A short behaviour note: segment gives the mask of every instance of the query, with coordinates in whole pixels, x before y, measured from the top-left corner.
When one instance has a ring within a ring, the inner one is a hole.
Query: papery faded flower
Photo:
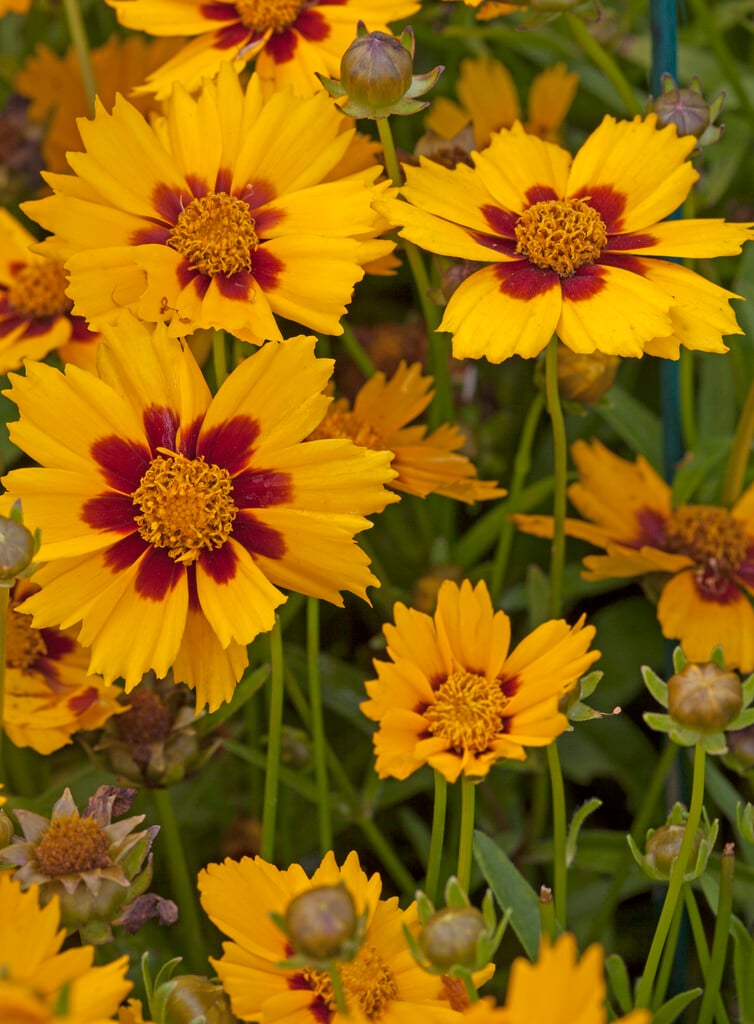
[[[433,253],[489,264],[465,279],[450,297],[439,329],[453,334],[453,355],[500,362],[512,355],[535,357],[555,334],[572,350],[638,357],[645,353],[677,359],[681,346],[705,351],[726,352],[723,336],[742,332],[728,303],[735,295],[666,257],[690,258],[735,255],[754,234],[754,225],[713,219],[663,220],[683,202],[698,175],[687,158],[696,144],[693,137],[679,138],[673,126],[658,130],[656,114],[643,118],[618,122],[608,115],[572,159],[568,152],[527,133],[520,124],[494,134],[486,150],[473,154],[474,168],[461,164],[451,170],[423,158],[420,167],[405,166],[406,184],[400,191],[407,202],[385,199],[377,204],[404,237]]]
[[[385,223],[370,203],[389,186],[373,184],[383,169],[374,161],[367,169],[326,180],[346,155],[355,132],[343,129],[342,116],[325,94],[303,99],[285,91],[265,102],[258,74],[243,89],[232,67],[224,63],[216,80],[206,82],[194,100],[177,84],[163,118],[151,125],[120,96],[110,116],[99,103],[94,121],[78,123],[86,152],[68,155],[75,175],[47,175],[56,194],[26,205],[25,211],[54,234],[40,245],[40,251],[66,262],[74,308],[98,328],[113,321],[123,307],[149,323],[167,322],[172,336],[183,337],[198,328],[219,328],[253,344],[282,337],[276,317],[284,317],[325,333],[342,334],[341,319],[365,264],[391,251],[394,243],[373,238]]]
[[[127,811],[135,792],[102,786],[90,801],[84,813],[80,814],[68,788],[53,806],[50,819],[19,807],[13,810],[24,834],[0,851],[0,860],[15,865],[12,876],[25,890],[32,886],[39,886],[39,899],[44,905],[54,898],[59,900],[61,921],[69,931],[81,929],[93,931],[98,925],[106,929],[122,907],[145,889],[151,877],[149,865],[141,871],[159,827],[153,826],[138,832],[133,830],[145,819],[143,814],[113,822],[112,818]]]
[[[433,618],[397,603],[394,610],[395,623],[383,626],[390,662],[374,661],[378,678],[365,683],[369,699],[360,705],[364,715],[380,724],[374,738],[378,776],[403,779],[427,763],[453,782],[461,775],[482,777],[500,759],[525,760],[527,746],[546,746],[567,728],[567,718],[557,709],[561,696],[571,689],[601,653],[588,649],[596,631],[581,620],[572,628],[563,620],[544,622],[510,652],[510,618],[502,611],[495,612],[486,586],[482,581],[474,588],[467,579],[460,586],[449,580],[441,585]]]
[[[66,153],[80,149],[80,137],[76,118],[90,116],[90,106],[76,49],[72,46],[61,56],[44,43],[38,43],[33,52],[13,77],[13,84],[18,93],[30,100],[29,118],[46,127],[42,147],[47,171],[68,172]],[[113,34],[104,44],[91,50],[90,55],[99,101],[110,111],[118,93],[128,96],[135,86],[142,84],[147,75],[176,52],[181,40],[174,39],[150,41],[136,35],[125,39]],[[142,96],[132,100],[134,106],[147,117],[161,108],[152,96]]]
[[[394,477],[388,452],[368,452],[347,440],[303,441],[322,420],[330,400],[324,393],[334,362],[314,357],[314,337],[268,343],[238,366],[213,398],[192,353],[158,326],[154,333],[126,317],[99,351],[99,377],[69,367],[65,375],[43,364],[28,365],[26,377],[13,377],[10,396],[18,405],[21,419],[10,426],[12,441],[41,465],[12,471],[4,481],[13,498],[21,496],[27,517],[42,530],[41,566],[34,578],[41,588],[20,609],[32,615],[34,628],[81,622],[80,642],[91,648],[90,670],[111,680],[121,675],[130,691],[149,670],[195,687],[198,708],[229,700],[247,663],[246,645],[274,625],[276,608],[286,600],[280,586],[342,605],[341,590],[366,598],[366,587],[379,584],[353,535],[372,525],[366,517],[398,499],[383,487]]]
[[[433,397],[432,378],[422,374],[421,364],[415,363],[409,367],[403,361],[389,381],[382,372],[376,373],[362,386],[351,408],[347,399],[339,399],[333,403],[322,422],[310,437],[315,438],[349,437],[357,444],[374,450],[392,453],[392,467],[399,475],[389,484],[393,489],[422,497],[436,493],[468,503],[505,496],[506,491],[496,487],[495,481],[480,481],[470,460],[458,451],[465,443],[464,432],[455,425],[445,424],[428,434],[425,425],[407,425],[426,409]]]
[[[82,317],[72,315],[73,302],[66,294],[68,277],[61,260],[37,255],[29,250],[36,240],[8,211],[0,210],[0,374],[21,366],[26,359],[40,360],[56,348],[63,359],[88,368],[92,365],[100,335],[90,331]]]
[[[197,0],[108,0],[122,25],[159,36],[196,36],[177,55],[148,77],[144,90],[155,92],[160,99],[168,96],[176,80],[192,91],[197,88],[203,77],[215,75],[222,61],[233,61],[237,71],[254,60],[267,96],[290,85],[301,96],[311,95],[320,88],[315,72],[331,75],[337,72],[342,55],[352,40],[359,20],[376,29],[388,32],[388,22],[408,17],[420,8],[414,0],[245,0],[207,4]]]
[[[28,580],[18,580],[9,595],[6,631],[5,699],[3,709],[3,727],[10,740],[18,747],[30,747],[42,754],[48,754],[69,743],[76,732],[98,728],[123,709],[117,700],[122,691],[118,687],[105,684],[100,676],[87,674],[89,654],[78,645],[74,629],[61,630],[53,627],[37,629],[31,625],[31,616],[18,611],[18,605],[40,589],[36,583]]]
[[[126,977],[129,957],[123,956],[104,966],[94,966],[95,947],[87,944],[60,952],[67,933],[61,927],[58,901],[54,898],[44,906],[40,906],[38,885],[26,891],[6,872],[0,872],[0,1019],[8,1024],[107,1024],[133,985]]]
[[[409,1020],[421,1020],[422,1024],[460,1024],[461,1017],[439,993],[438,979],[424,972],[410,956],[401,926],[414,927],[418,918],[415,905],[401,911],[397,897],[380,900],[382,881],[377,873],[368,878],[362,869],[356,852],[349,854],[341,868],[330,851],[310,879],[298,863],[283,871],[258,858],[212,864],[200,873],[198,885],[203,906],[213,923],[233,940],[225,943],[223,957],[213,964],[230,998],[235,1015],[246,1020],[286,1020],[287,1024],[403,1024]],[[270,912],[283,916],[289,903],[299,894],[323,885],[337,885],[342,881],[352,896],[358,913],[367,915],[364,940],[353,961],[339,966],[349,1017],[336,1011],[329,974],[310,968],[284,966],[293,951],[285,934],[270,919]],[[257,908],[253,920],[249,917],[248,906]]]
[[[633,463],[614,454],[598,441],[576,441],[571,450],[580,480],[569,488],[568,497],[583,519],[566,519],[566,534],[602,547],[606,554],[586,556],[584,578],[593,580],[622,579],[663,573],[657,613],[664,637],[679,640],[689,661],[706,661],[716,644],[723,647],[728,664],[750,673],[754,668],[754,609],[750,600],[754,593],[754,484],[747,489],[730,509],[718,506],[685,504],[673,508],[672,489],[641,455]],[[552,517],[517,515],[513,518],[520,530],[542,537],[552,537]]]

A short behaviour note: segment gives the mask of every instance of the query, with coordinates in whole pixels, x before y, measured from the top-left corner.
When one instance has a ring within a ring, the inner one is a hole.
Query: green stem
[[[463,774],[461,785],[461,816],[459,834],[459,846],[457,876],[461,888],[464,893],[468,894],[470,884],[475,814],[475,782]]]
[[[430,299],[431,284],[419,249],[410,241],[404,240],[403,246],[427,329],[430,349],[430,370],[434,379],[435,395],[428,413],[428,421],[431,428],[454,419],[452,389],[450,375],[450,356],[446,335],[436,332],[441,319],[439,307]],[[397,156],[388,118],[377,118],[376,122],[381,143],[387,172],[396,187],[403,185],[403,177]]]
[[[551,944],[555,942],[557,935],[557,925],[554,906],[552,890],[543,885],[540,890],[539,902],[541,926],[542,935],[548,937]]]
[[[752,442],[754,435],[754,381],[749,388],[738,422],[727,466],[721,494],[721,504],[728,507],[733,505],[742,491],[747,466],[751,452]]]
[[[695,417],[694,372],[695,363],[694,352],[682,348],[680,355],[679,379],[680,397],[680,411],[683,442],[685,450],[692,451],[697,443],[697,433]]]
[[[349,1014],[341,977],[337,964],[332,963],[329,972],[332,985],[334,999],[337,1013],[347,1017]]]
[[[6,779],[4,761],[4,739],[5,735],[4,724],[4,704],[6,657],[6,638],[10,588],[6,586],[0,586],[0,783],[4,783]]]
[[[631,835],[636,842],[640,843],[651,821],[671,767],[679,750],[678,746],[671,742],[666,742],[655,765],[652,776],[644,794],[630,831]],[[601,904],[599,913],[594,920],[585,945],[601,940],[604,930],[611,919],[627,874],[634,859],[627,844],[612,875],[610,888]]]
[[[461,976],[470,1005],[479,1002],[479,994],[471,976],[470,972],[465,971]]]
[[[263,803],[261,848],[260,853],[263,859],[273,863],[275,847],[275,837],[279,784],[284,696],[284,671],[282,633],[278,618],[270,634],[271,675],[269,701],[269,723],[267,747],[267,757]]]
[[[724,848],[721,863],[720,887],[716,919],[708,972],[705,977],[705,986],[698,1017],[697,1024],[711,1024],[720,990],[725,963],[732,906],[732,891],[735,862],[732,843]]]
[[[326,758],[326,748],[321,677],[319,663],[320,629],[319,600],[308,596],[306,620],[308,681],[315,777],[318,794],[318,822],[320,851],[323,855],[333,847],[333,832],[331,814],[331,806]]]
[[[225,332],[222,330],[213,330],[212,337],[212,356],[216,387],[218,391],[228,374],[227,349]]]
[[[604,48],[589,31],[581,18],[574,14],[567,13],[565,17],[571,32],[575,40],[592,62],[603,74],[613,86],[629,116],[643,116],[642,106],[632,86],[623,73],[620,67],[608,49]]]
[[[567,904],[566,826],[566,812],[564,783],[556,740],[547,746],[547,758],[551,785],[553,809],[553,884],[555,919],[561,927],[565,927]]]
[[[697,743],[695,747],[691,802],[685,826],[684,836],[679,853],[673,864],[665,899],[646,961],[644,972],[638,984],[635,1007],[639,1009],[649,1009],[652,1004],[652,996],[655,979],[659,966],[662,953],[683,885],[701,818],[704,792],[705,752],[701,743]]]
[[[565,560],[565,523],[567,496],[567,441],[557,377],[558,361],[558,339],[555,335],[549,343],[546,353],[545,378],[547,403],[552,426],[554,469],[553,526],[550,571],[549,612],[551,618],[556,619],[562,615],[562,595]],[[556,909],[558,901],[556,889]]]
[[[433,905],[436,901],[439,882],[443,850],[447,805],[447,779],[435,768],[434,773],[434,795],[432,827],[425,885],[425,893]]]
[[[539,390],[530,403],[523,425],[518,446],[513,464],[513,473],[506,503],[511,513],[518,511],[518,504],[530,469],[532,448],[537,429],[544,406],[544,398]],[[499,598],[505,578],[515,530],[512,520],[506,515],[502,525],[494,559],[490,582],[490,589],[494,603]]]
[[[656,1012],[664,1002],[676,958],[676,951],[683,915],[683,901],[679,900],[676,906],[659,970],[653,998],[653,1011]]]
[[[709,951],[707,945],[704,925],[696,901],[692,887],[687,885],[684,889],[684,896],[687,913],[691,928],[697,953],[699,965],[705,984],[709,968]],[[718,991],[716,999],[715,1015],[719,1024],[731,1024],[721,995]]]
[[[206,973],[208,968],[202,935],[201,919],[195,885],[189,870],[169,788],[158,788],[150,791],[160,825],[160,844],[171,886],[179,908],[178,928],[182,935],[187,953],[188,964],[191,970],[200,974]]]
[[[89,116],[93,118],[95,111],[95,98],[97,94],[97,87],[91,60],[91,54],[85,26],[78,0],[62,0],[68,25],[70,35],[80,69],[85,93],[87,99]]]
[[[371,378],[377,371],[375,366],[372,360],[359,341],[355,334],[347,324],[342,322],[343,332],[342,336],[345,350],[357,366],[367,379]]]

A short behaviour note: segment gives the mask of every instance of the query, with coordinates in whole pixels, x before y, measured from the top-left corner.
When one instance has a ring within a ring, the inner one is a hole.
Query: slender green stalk
[[[278,618],[270,634],[271,671],[269,705],[269,722],[262,820],[261,857],[271,863],[274,859],[276,822],[277,815],[284,697],[284,673],[282,631]]]
[[[546,886],[542,886],[540,890],[539,905],[540,909],[541,929],[542,935],[548,937],[551,944],[555,942],[557,935],[557,922],[556,922],[552,890]]]
[[[668,935],[668,939],[663,953],[653,997],[653,1011],[656,1012],[664,1002],[669,984],[676,957],[676,951],[683,915],[684,902],[680,899],[676,906]]]
[[[697,1024],[711,1024],[720,990],[725,963],[732,906],[732,891],[735,862],[732,844],[725,846],[722,857],[718,906],[709,965],[705,980],[705,986],[698,1017]]]
[[[589,31],[581,18],[574,14],[567,13],[565,16],[570,30],[575,40],[592,62],[603,74],[613,86],[629,116],[643,115],[643,107],[630,83],[608,49],[603,47]]]
[[[327,768],[322,692],[319,662],[320,630],[319,600],[310,596],[307,600],[306,631],[309,696],[315,777],[318,794],[318,823],[320,850],[323,855],[333,847],[333,833],[331,813],[331,806]]]
[[[558,337],[553,335],[546,352],[545,377],[547,404],[552,426],[554,466],[553,534],[550,569],[549,615],[556,620],[562,613],[562,596],[565,559],[565,521],[567,497],[567,439],[557,377],[558,361]],[[559,903],[556,890],[556,909]]]
[[[469,973],[464,972],[461,977],[463,981],[470,1004],[473,1004],[479,1001],[479,994]]]
[[[684,884],[684,877],[687,870],[701,817],[704,793],[705,753],[702,743],[697,743],[695,747],[691,802],[685,828],[685,832],[679,853],[673,864],[665,899],[645,964],[645,968],[637,989],[635,1005],[637,1009],[649,1009],[652,1004],[652,994],[661,957],[682,888]]]
[[[685,450],[690,451],[695,448],[697,441],[697,434],[695,412],[694,377],[695,358],[693,352],[683,348],[680,355],[679,378],[680,400],[680,412],[683,443]]]
[[[721,503],[726,506],[732,506],[739,496],[743,487],[745,474],[751,451],[754,434],[754,380],[750,386],[739,418],[727,466],[721,494]]]
[[[462,774],[461,789],[461,816],[459,834],[459,846],[457,876],[462,891],[468,893],[470,883],[475,815],[475,782],[466,776]]]
[[[150,791],[160,826],[159,844],[163,854],[172,890],[179,908],[178,930],[182,936],[190,969],[200,974],[207,973],[207,957],[204,947],[200,914],[195,884],[189,871],[169,788],[158,788]]]
[[[444,840],[447,805],[447,779],[435,768],[434,773],[434,795],[432,827],[425,885],[425,892],[430,901],[434,904],[437,898]]]
[[[696,901],[692,886],[684,886],[684,896],[687,914],[690,923],[698,960],[702,975],[706,982],[710,959],[707,945],[704,925]],[[731,1024],[721,995],[719,991],[716,998],[715,1013],[718,1024]]]
[[[345,350],[359,368],[366,378],[370,378],[377,372],[374,364],[370,357],[361,344],[355,334],[345,322],[342,322],[343,332],[342,338]]]
[[[70,35],[80,69],[89,110],[88,111],[90,117],[94,116],[97,87],[91,60],[90,48],[81,9],[78,0],[63,0],[63,5]]]
[[[518,511],[518,504],[530,469],[532,448],[537,429],[544,406],[544,398],[539,390],[530,403],[521,432],[518,446],[513,464],[513,473],[506,503],[511,513]],[[506,516],[503,521],[495,554],[490,581],[490,589],[494,602],[499,598],[505,578],[515,530],[513,522]]]
[[[212,358],[216,384],[218,390],[225,380],[228,374],[226,335],[223,330],[213,330],[212,335]]]
[[[547,748],[547,758],[551,785],[553,809],[553,873],[554,883],[553,887],[555,916],[556,920],[561,927],[565,927],[567,906],[566,824],[566,812],[564,782],[556,741],[552,741]]]
[[[347,1005],[342,981],[337,964],[333,963],[330,968],[329,972],[333,990],[333,995],[337,1012],[347,1017],[349,1013]]]
[[[677,745],[668,741],[664,746],[655,766],[652,776],[643,796],[642,801],[631,828],[631,835],[637,843],[641,843],[651,820],[671,768],[679,749]],[[627,844],[613,872],[610,887],[589,932],[586,945],[600,940],[618,902],[623,884],[633,859]]]
[[[382,864],[406,896],[412,896],[417,888],[415,880],[404,864],[401,858],[380,830],[372,818],[362,817],[357,817],[356,822],[370,845]]]
[[[412,242],[404,241],[403,245],[426,326],[430,348],[430,368],[434,378],[435,396],[428,413],[429,426],[436,426],[440,423],[453,420],[453,404],[449,362],[450,355],[446,335],[436,333],[440,320],[440,311],[430,297],[430,281],[419,249]],[[377,118],[376,122],[383,152],[387,173],[398,188],[403,184],[403,177],[397,156],[388,118]]]
[[[6,638],[10,588],[6,586],[0,586],[0,783],[4,783],[6,778],[4,763],[4,739],[5,735],[4,724],[4,702],[6,658]]]

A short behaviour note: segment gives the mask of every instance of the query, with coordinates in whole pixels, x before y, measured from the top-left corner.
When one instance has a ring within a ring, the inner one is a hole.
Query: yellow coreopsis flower
[[[516,85],[510,73],[502,63],[490,57],[481,57],[462,60],[457,85],[458,103],[444,97],[439,97],[433,101],[425,121],[427,127],[445,140],[450,139],[471,123],[476,148],[481,149],[489,144],[492,132],[509,127],[522,118]],[[559,63],[535,76],[528,94],[528,118],[523,125],[527,131],[550,141],[557,141],[559,128],[573,100],[578,84],[578,75],[567,70],[565,64]]]
[[[576,442],[571,449],[580,480],[568,489],[568,497],[583,519],[566,519],[566,534],[602,547],[606,554],[586,556],[584,578],[594,580],[617,579],[662,574],[664,579],[656,612],[665,637],[679,640],[689,661],[706,662],[713,647],[721,643],[727,663],[749,673],[754,669],[754,609],[750,600],[754,595],[754,485],[750,486],[730,509],[718,506],[685,504],[673,508],[672,489],[641,455],[633,463],[615,455],[597,440]],[[552,517],[517,515],[513,519],[521,530],[544,538],[553,536]]]
[[[108,0],[122,25],[158,36],[197,36],[172,59],[148,77],[145,88],[163,98],[169,95],[175,80],[194,90],[205,76],[215,75],[222,61],[233,61],[238,71],[254,59],[266,94],[289,85],[300,95],[310,95],[322,88],[315,72],[330,76],[338,73],[342,55],[355,37],[357,24],[362,20],[373,30],[389,32],[388,23],[407,17],[420,8],[415,0],[301,0],[240,0],[207,4],[198,0]]]
[[[237,1017],[247,1020],[282,1020],[290,1024],[403,1024],[410,1019],[421,1020],[422,1024],[461,1024],[461,1014],[452,1007],[438,978],[418,967],[406,944],[401,926],[413,927],[419,922],[415,904],[404,911],[398,907],[398,898],[380,899],[382,881],[378,874],[367,877],[353,851],[340,868],[330,851],[310,879],[298,863],[282,871],[258,857],[210,865],[200,873],[198,884],[203,907],[214,924],[234,941],[226,942],[221,960],[212,961]],[[339,966],[349,1013],[347,1017],[336,1010],[329,973],[307,968],[288,968],[280,964],[293,954],[288,937],[270,918],[271,912],[283,916],[294,897],[320,886],[332,886],[343,883],[352,897],[357,914],[366,913],[365,938],[354,959]],[[473,978],[478,985],[492,974],[491,966]],[[249,906],[256,908],[253,920],[248,915]]]
[[[342,604],[342,589],[366,597],[366,587],[378,584],[353,536],[372,524],[365,518],[398,498],[383,487],[394,476],[389,453],[368,451],[345,440],[305,441],[323,417],[330,400],[324,393],[334,363],[314,357],[314,337],[270,343],[241,363],[213,397],[190,350],[158,327],[155,332],[127,318],[100,348],[97,376],[69,366],[64,374],[44,364],[28,364],[26,377],[14,376],[9,394],[19,407],[20,420],[10,426],[12,441],[41,465],[12,471],[4,480],[13,500],[20,496],[27,519],[42,531],[41,563],[33,581],[41,586],[18,609],[33,616],[33,628],[81,623],[80,642],[91,649],[90,669],[110,680],[122,675],[129,691],[150,668],[162,679],[172,666],[174,679],[196,688],[198,705],[214,708],[229,697],[247,662],[245,646],[259,634],[272,628],[283,587]]]
[[[167,322],[172,336],[184,336],[199,328],[220,328],[252,343],[281,338],[277,315],[326,333],[341,334],[340,320],[367,263],[393,250],[393,243],[374,239],[383,222],[370,203],[388,184],[373,185],[382,168],[374,162],[364,171],[328,178],[349,149],[355,130],[342,130],[342,115],[324,93],[304,100],[286,91],[264,101],[258,74],[243,89],[233,68],[226,62],[215,81],[206,81],[197,99],[176,85],[163,119],[150,124],[121,96],[110,115],[99,105],[94,122],[78,122],[86,152],[68,155],[75,175],[46,175],[56,194],[25,205],[24,210],[55,234],[40,245],[43,252],[66,261],[74,309],[99,329],[125,307],[147,323]]]
[[[39,904],[38,887],[34,885],[24,893],[8,872],[0,872],[0,1019],[10,1022],[21,1021],[37,1024],[108,1024],[132,986],[125,976],[128,968],[128,957],[124,956],[104,966],[94,966],[94,946],[86,945],[59,952],[67,933],[60,926],[58,899],[54,899],[41,909]]]
[[[363,385],[356,397],[352,409],[346,398],[335,401],[312,437],[349,437],[357,444],[379,451],[389,451],[393,454],[392,467],[399,475],[389,484],[394,489],[421,497],[436,493],[468,503],[504,496],[506,491],[496,487],[495,482],[478,480],[475,468],[469,459],[458,451],[466,441],[463,432],[456,426],[445,424],[428,434],[425,426],[408,424],[425,410],[432,400],[432,378],[422,374],[420,362],[408,367],[403,360],[389,382],[383,372],[378,372]]]
[[[405,166],[404,202],[386,199],[378,204],[405,237],[432,252],[489,264],[467,277],[451,296],[439,329],[453,333],[453,355],[500,362],[512,355],[535,357],[555,334],[572,350],[627,356],[655,355],[678,359],[680,346],[707,351],[725,352],[724,335],[742,333],[728,302],[734,295],[666,257],[712,257],[739,253],[744,242],[754,237],[754,225],[711,219],[662,221],[682,203],[698,175],[687,158],[697,142],[693,136],[679,138],[673,125],[658,130],[656,115],[619,122],[608,115],[573,157],[565,150],[527,133],[520,124],[494,134],[486,150],[473,154],[474,168],[461,164],[451,170],[423,158],[420,167]]]
[[[383,626],[390,662],[374,661],[378,678],[365,684],[370,699],[360,706],[365,715],[380,724],[374,738],[378,776],[403,779],[427,763],[453,782],[460,776],[485,776],[493,764],[502,758],[524,760],[527,746],[546,746],[567,728],[567,718],[558,710],[558,702],[601,654],[588,649],[596,631],[581,620],[572,628],[563,620],[544,622],[510,652],[511,623],[504,611],[495,612],[485,583],[444,581],[440,588],[434,617],[396,603],[394,625]]]

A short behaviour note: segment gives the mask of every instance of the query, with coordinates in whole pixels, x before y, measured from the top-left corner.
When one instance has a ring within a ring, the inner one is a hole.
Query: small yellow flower
[[[567,721],[557,704],[599,656],[599,651],[588,649],[596,631],[581,620],[571,628],[562,620],[547,622],[537,628],[510,653],[510,621],[503,611],[494,611],[486,585],[482,581],[474,588],[467,579],[460,586],[449,580],[442,584],[433,618],[397,603],[394,623],[383,626],[391,662],[374,661],[379,678],[365,683],[369,699],[360,706],[365,715],[380,724],[374,738],[378,776],[405,779],[424,764],[429,764],[453,783],[459,775],[483,777],[499,759],[524,760],[527,746],[546,746],[567,728]]]

